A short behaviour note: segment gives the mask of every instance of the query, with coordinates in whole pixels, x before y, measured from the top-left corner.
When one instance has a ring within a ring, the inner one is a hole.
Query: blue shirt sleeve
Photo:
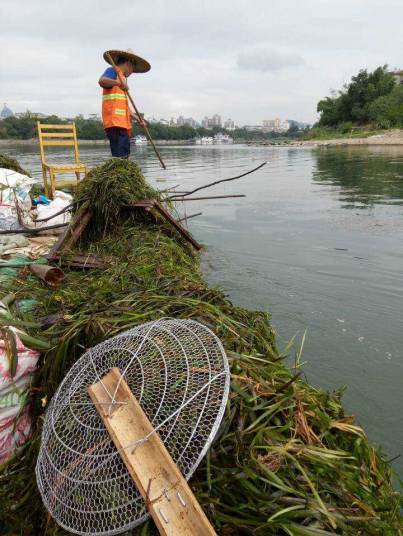
[[[104,72],[102,76],[105,77],[115,80],[117,79],[117,74],[114,68],[112,67],[108,67]]]

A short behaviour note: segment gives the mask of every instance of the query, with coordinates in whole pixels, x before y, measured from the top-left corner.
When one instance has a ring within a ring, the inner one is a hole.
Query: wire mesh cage
[[[73,533],[85,535],[109,535],[122,533],[139,525],[148,518],[145,504],[88,394],[88,387],[97,382],[114,367],[118,368],[172,457],[186,479],[190,478],[214,439],[223,416],[228,395],[230,378],[227,358],[221,343],[211,330],[201,324],[191,320],[162,319],[129,330],[89,350],[74,364],[51,401],[45,417],[40,450],[36,468],[37,483],[45,506],[60,526]]]

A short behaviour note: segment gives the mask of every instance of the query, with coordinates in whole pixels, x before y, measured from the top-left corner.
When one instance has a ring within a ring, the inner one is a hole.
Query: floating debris
[[[300,367],[287,368],[277,350],[269,314],[234,306],[219,289],[208,287],[201,274],[199,259],[183,242],[178,233],[168,234],[160,224],[151,219],[134,220],[124,209],[127,202],[150,196],[150,188],[138,173],[137,192],[129,175],[134,168],[132,162],[111,160],[102,167],[103,185],[98,170],[80,189],[78,202],[90,201],[97,216],[92,232],[71,254],[111,258],[105,267],[80,272],[66,267],[66,279],[59,289],[49,289],[22,268],[15,278],[0,281],[1,294],[16,293],[16,301],[35,299],[38,305],[25,319],[32,322],[44,317],[55,318],[47,327],[30,327],[30,334],[47,340],[53,347],[41,357],[31,393],[34,429],[31,441],[21,453],[0,470],[0,524],[4,534],[32,534],[59,535],[64,533],[47,516],[36,487],[34,473],[44,410],[68,370],[87,349],[127,329],[161,317],[193,319],[209,327],[222,341],[230,362],[232,375],[229,402],[215,442],[190,482],[204,510],[220,535],[224,536],[313,536],[339,534],[351,536],[399,534],[401,529],[400,498],[392,483],[393,471],[381,452],[371,445],[362,429],[342,410],[341,391],[329,393],[311,386],[303,379]],[[143,536],[154,534],[152,523],[147,521],[136,534]]]

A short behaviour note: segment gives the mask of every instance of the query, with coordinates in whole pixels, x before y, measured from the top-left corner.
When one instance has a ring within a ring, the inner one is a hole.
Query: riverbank
[[[398,497],[391,484],[392,472],[384,457],[370,444],[363,431],[344,413],[339,393],[329,393],[311,386],[303,379],[297,351],[293,369],[285,366],[275,346],[274,333],[267,313],[235,307],[220,290],[208,286],[201,275],[199,258],[175,234],[149,220],[126,220],[121,211],[111,214],[101,212],[96,225],[80,244],[80,253],[92,253],[108,259],[104,270],[78,271],[66,269],[66,281],[60,289],[48,289],[25,270],[17,271],[13,279],[2,283],[1,293],[14,290],[18,303],[28,299],[36,299],[35,310],[26,318],[31,321],[59,314],[57,322],[48,328],[41,328],[34,332],[50,342],[53,348],[42,358],[31,395],[36,426],[31,443],[1,474],[0,519],[6,534],[61,534],[47,517],[37,493],[33,473],[44,409],[67,371],[85,349],[130,327],[164,316],[195,319],[209,326],[221,339],[231,362],[232,380],[230,399],[219,438],[191,481],[206,512],[220,534],[252,533],[259,536],[294,534],[395,534],[399,526]],[[125,206],[128,202],[127,196],[139,191],[137,183],[121,192],[122,181],[113,179],[110,167],[96,170],[102,180],[114,180],[113,184],[104,184],[108,203],[113,199]],[[99,204],[99,195],[94,191],[91,195]],[[143,527],[142,535],[150,533]]]
[[[266,141],[248,142],[248,145],[255,146],[289,146],[314,147],[323,146],[327,147],[344,146],[396,146],[403,145],[403,130],[399,129],[394,129],[375,134],[369,134],[361,137],[359,136],[352,136],[347,134],[342,137],[332,138],[331,136],[327,137],[315,138],[306,140],[300,139],[292,139],[276,141]]]
[[[37,138],[31,138],[29,139],[0,139],[0,146],[6,147],[11,145],[16,146],[28,146],[37,145],[39,151],[39,143]],[[79,139],[78,141],[80,145],[110,145],[107,139],[97,140]]]
[[[30,139],[0,139],[0,146],[6,147],[11,145],[16,146],[20,145],[23,146],[39,145],[37,137]],[[157,139],[154,140],[155,144],[160,145],[185,145],[194,144],[194,141],[192,139],[186,140],[161,140]],[[98,140],[78,139],[79,145],[91,146],[92,145],[102,145],[109,146],[109,141],[106,139]],[[148,145],[140,145],[143,147]]]
[[[296,144],[306,146],[348,146],[352,145],[373,146],[387,145],[391,146],[396,145],[403,145],[403,130],[399,129],[392,130],[386,131],[383,133],[377,134],[366,137],[347,137],[331,139],[319,139],[307,140],[299,142],[295,142]]]

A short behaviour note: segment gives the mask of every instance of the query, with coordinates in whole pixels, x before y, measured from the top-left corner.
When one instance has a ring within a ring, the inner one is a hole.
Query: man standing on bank
[[[110,50],[104,53],[104,59],[109,63],[108,53],[111,56],[117,67],[117,72],[112,66],[107,68],[99,80],[99,84],[103,89],[102,116],[104,128],[110,143],[111,152],[113,157],[117,157],[128,158],[130,153],[130,139],[132,128],[132,118],[136,119],[142,127],[144,124],[142,117],[138,118],[136,114],[130,109],[126,92],[128,90],[127,79],[132,73],[143,73],[149,71],[151,67],[147,61],[136,55],[129,49],[127,50]]]

